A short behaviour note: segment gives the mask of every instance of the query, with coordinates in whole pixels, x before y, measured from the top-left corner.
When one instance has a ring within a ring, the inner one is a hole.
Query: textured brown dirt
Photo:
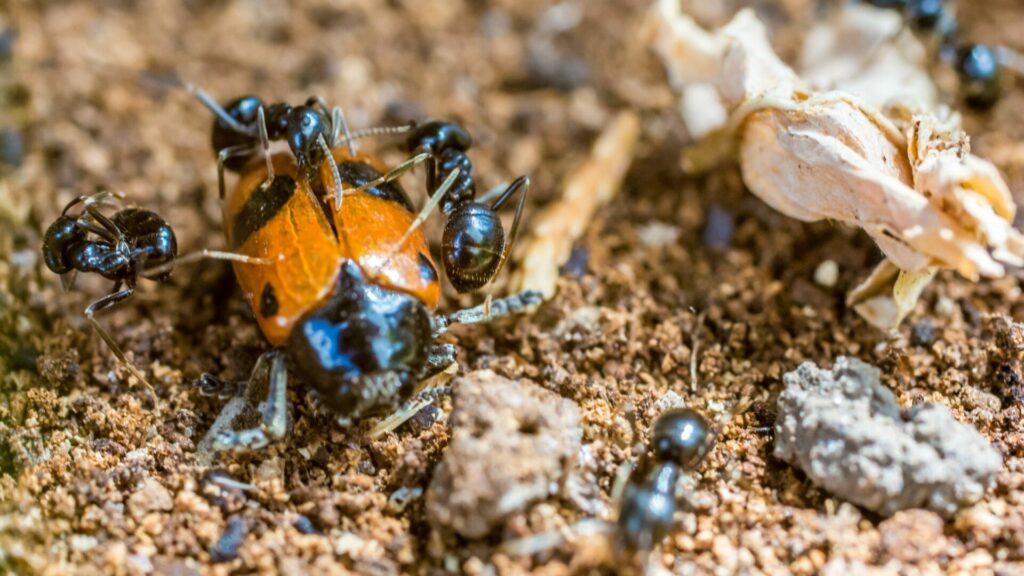
[[[196,465],[195,447],[222,405],[190,386],[201,371],[243,380],[265,344],[238,293],[229,266],[209,262],[179,270],[170,284],[145,283],[142,293],[103,321],[156,385],[156,400],[127,385],[126,375],[90,331],[80,311],[110,288],[106,281],[85,277],[67,294],[40,260],[41,232],[73,196],[108,188],[162,214],[175,226],[183,251],[223,246],[207,110],[162,79],[175,72],[222,100],[251,91],[269,100],[301,101],[313,93],[344,106],[351,124],[366,126],[432,116],[464,121],[477,138],[473,156],[482,190],[526,172],[535,182],[526,217],[557,194],[559,182],[586,153],[593,138],[615,111],[629,106],[643,115],[641,148],[619,197],[592,223],[557,297],[529,318],[454,331],[463,372],[487,367],[508,378],[526,377],[578,404],[592,465],[587,474],[606,505],[618,466],[636,453],[661,399],[670,391],[720,421],[744,397],[752,409],[729,424],[688,494],[678,528],[654,559],[681,573],[815,573],[863,564],[894,572],[1018,573],[1024,569],[1024,381],[1020,274],[977,286],[950,274],[940,275],[908,322],[893,336],[874,331],[843,305],[843,296],[881,257],[871,242],[853,229],[789,221],[744,192],[737,170],[728,167],[699,180],[682,177],[677,162],[686,137],[659,66],[637,34],[647,1],[611,0],[558,4],[539,1],[310,1],[291,4],[242,2],[0,2],[0,21],[17,29],[13,61],[0,64],[0,126],[22,134],[26,154],[20,168],[0,167],[0,571],[19,573],[374,573],[615,571],[603,558],[599,536],[581,537],[534,556],[516,557],[498,550],[503,541],[570,524],[588,515],[556,497],[515,516],[488,538],[468,542],[430,530],[421,496],[389,507],[398,488],[426,488],[449,439],[445,423],[451,401],[380,441],[366,442],[312,411],[303,387],[291,391],[296,426],[288,440],[256,454],[223,457],[212,471]],[[1002,452],[1006,463],[995,490],[949,523],[919,510],[882,520],[835,500],[771,456],[771,439],[752,430],[770,422],[782,375],[807,359],[826,365],[842,354],[878,365],[903,405],[939,401],[982,431]],[[1024,191],[1024,92],[1014,88],[991,115],[965,117],[977,151],[996,162],[1015,191]],[[1024,49],[1024,11],[1012,0],[960,7],[962,25],[978,38]],[[782,54],[792,54],[815,7],[807,0],[753,1],[773,26]],[[731,213],[736,226],[727,249],[711,249],[703,241],[709,212]],[[724,21],[741,2],[691,3],[707,22]],[[678,239],[663,245],[643,244],[644,229],[655,222],[678,228]],[[839,282],[829,289],[813,282],[814,269],[829,258],[839,264]],[[689,358],[695,337],[702,340],[697,384],[691,388]],[[391,162],[402,156],[381,143],[377,146]],[[447,308],[474,301],[453,296]]]

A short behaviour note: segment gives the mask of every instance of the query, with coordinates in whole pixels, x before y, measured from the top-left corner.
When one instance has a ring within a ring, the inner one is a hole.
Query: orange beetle
[[[235,275],[265,337],[276,348],[261,357],[250,380],[250,389],[266,390],[261,427],[235,431],[232,424],[250,398],[235,398],[226,406],[205,443],[213,450],[261,446],[286,432],[286,363],[314,388],[343,425],[363,416],[393,410],[411,397],[416,383],[454,363],[455,347],[436,341],[451,323],[473,323],[522,310],[541,301],[540,293],[526,292],[448,315],[435,315],[440,297],[439,275],[420,224],[437,203],[448,218],[443,246],[448,277],[459,277],[456,288],[478,287],[492,280],[506,259],[522,210],[529,181],[524,176],[511,184],[490,207],[475,201],[471,165],[465,154],[469,134],[454,124],[434,122],[412,130],[405,145],[417,155],[390,172],[370,156],[357,153],[351,145],[342,149],[334,136],[322,155],[310,150],[298,163],[294,154],[277,153],[260,162],[252,156],[225,203],[224,224],[229,247],[250,260],[234,262]],[[422,161],[428,161],[428,189],[444,178],[418,216],[396,177]],[[508,243],[495,212],[518,191],[523,190]],[[222,124],[220,113],[214,131],[231,128]],[[202,381],[216,383],[212,376],[204,375]],[[319,170],[303,169],[313,161]]]

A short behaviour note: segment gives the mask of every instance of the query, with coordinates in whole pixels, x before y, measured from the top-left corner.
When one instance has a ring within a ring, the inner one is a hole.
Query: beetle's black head
[[[255,141],[251,135],[238,132],[219,118],[215,117],[211,132],[211,141],[213,149],[217,153],[226,148],[246,144],[251,144]],[[258,110],[263,103],[261,99],[255,96],[250,95],[240,97],[228,103],[223,109],[242,126],[251,127],[256,126]],[[224,164],[227,169],[238,173],[253,155],[243,155],[228,158]]]
[[[289,356],[300,376],[319,391],[328,406],[340,416],[353,419],[394,407],[409,397],[427,360],[427,350],[431,340],[431,326],[429,312],[419,300],[406,293],[390,290],[366,281],[362,271],[354,262],[348,261],[342,267],[335,293],[322,307],[307,314],[293,328],[287,345]]]
[[[672,463],[685,469],[695,467],[706,456],[712,445],[713,438],[708,421],[699,413],[691,409],[684,408],[671,410],[658,417],[652,429],[652,439],[653,457],[656,463]]]
[[[77,218],[66,215],[61,215],[46,229],[42,250],[46,265],[53,273],[62,274],[71,271],[73,267],[72,256],[72,249],[85,241],[87,234],[77,224]]]
[[[284,135],[292,152],[301,168],[312,166],[317,167],[323,157],[323,153],[319,146],[318,141],[321,136],[327,142],[330,135],[330,121],[323,113],[311,106],[304,105],[292,108],[288,118],[287,127]]]
[[[434,120],[418,125],[410,131],[406,139],[406,150],[411,151],[431,151],[437,153],[450,149],[465,151],[472,147],[472,138],[469,132],[459,124],[452,122]]]
[[[500,264],[505,245],[504,230],[500,219],[495,211],[486,205],[474,202],[467,202],[456,208],[449,217],[443,234],[442,245],[442,261],[449,281],[460,292],[469,292],[483,287],[494,277]]]

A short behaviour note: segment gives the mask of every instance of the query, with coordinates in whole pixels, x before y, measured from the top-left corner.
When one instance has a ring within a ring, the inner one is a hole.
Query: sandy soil
[[[555,497],[512,516],[487,538],[469,541],[431,529],[420,496],[403,506],[388,505],[399,488],[425,490],[448,441],[450,402],[381,440],[367,443],[314,412],[302,386],[292,390],[294,429],[288,440],[256,454],[223,456],[211,470],[197,465],[195,449],[223,402],[200,395],[191,384],[202,371],[243,380],[265,345],[226,265],[210,262],[179,270],[167,284],[146,283],[137,298],[103,320],[157,388],[155,401],[128,380],[80,314],[110,283],[83,277],[69,294],[40,261],[41,232],[73,196],[109,188],[165,216],[175,227],[183,252],[224,246],[208,111],[166,80],[175,73],[223,100],[245,93],[298,103],[311,93],[343,105],[353,126],[366,126],[432,117],[459,119],[477,138],[473,156],[482,190],[525,173],[534,178],[526,218],[558,194],[560,180],[588,153],[590,142],[618,109],[633,108],[642,116],[641,147],[620,195],[589,228],[556,298],[531,317],[453,332],[464,373],[485,367],[512,379],[527,378],[577,404],[599,501],[606,506],[619,464],[635,455],[662,398],[670,391],[719,421],[744,397],[753,407],[724,428],[720,442],[695,478],[676,532],[653,558],[680,573],[815,573],[858,565],[905,573],[1021,573],[1024,569],[1024,371],[1012,319],[1024,320],[1019,275],[979,285],[942,273],[897,335],[879,334],[844,306],[844,296],[881,258],[876,246],[855,229],[787,220],[744,191],[736,168],[725,168],[698,180],[683,177],[677,162],[687,139],[660,67],[638,38],[644,0],[602,0],[551,5],[548,1],[306,1],[289,6],[257,2],[21,2],[0,0],[0,22],[18,30],[12,62],[0,63],[0,128],[21,136],[26,151],[18,169],[0,164],[0,569],[17,573],[404,573],[506,573],[602,570],[599,537],[582,537],[531,557],[501,553],[501,542],[572,523],[588,514]],[[881,519],[820,492],[798,471],[772,458],[772,438],[753,429],[771,423],[782,375],[807,359],[825,365],[844,354],[878,365],[903,406],[940,401],[991,439],[1006,460],[997,485],[982,502],[949,521],[919,510]],[[1024,190],[1024,92],[1013,89],[991,115],[965,117],[977,152],[997,163],[1016,191]],[[978,38],[1023,49],[1024,9],[1011,0],[961,8],[962,25]],[[753,1],[773,26],[781,53],[791,56],[815,7],[805,0]],[[724,22],[740,2],[696,3],[705,22]],[[706,222],[734,222],[725,248],[713,247]],[[814,269],[830,258],[840,270],[834,287],[815,283]],[[691,387],[689,365],[694,338],[702,340],[697,383]],[[392,163],[402,156],[383,142],[372,144]],[[225,487],[225,476],[254,486],[247,490]],[[447,310],[475,301],[450,295]],[[421,198],[422,186],[410,177],[406,186]],[[427,228],[438,239],[440,218]]]

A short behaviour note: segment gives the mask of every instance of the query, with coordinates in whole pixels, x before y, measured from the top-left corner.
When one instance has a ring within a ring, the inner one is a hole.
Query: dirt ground
[[[453,331],[463,373],[488,367],[504,377],[529,379],[579,405],[585,445],[594,457],[592,480],[606,505],[619,464],[633,457],[663,398],[670,390],[719,421],[744,397],[753,407],[730,424],[696,477],[676,530],[653,559],[678,573],[849,573],[864,566],[894,573],[1024,573],[1024,377],[1020,273],[978,285],[943,272],[896,335],[877,332],[844,305],[844,296],[882,256],[862,232],[827,223],[805,225],[777,214],[744,190],[737,169],[728,167],[696,180],[683,176],[677,160],[687,138],[661,68],[638,34],[648,0],[540,1],[323,1],[113,2],[0,0],[0,23],[16,30],[12,58],[0,63],[0,570],[20,574],[435,573],[508,574],[627,570],[624,564],[602,562],[600,536],[581,537],[528,557],[499,551],[502,542],[572,523],[588,515],[555,497],[512,517],[485,539],[468,541],[430,528],[421,496],[395,507],[395,490],[425,489],[449,439],[444,413],[369,443],[311,410],[303,387],[292,389],[294,429],[288,439],[254,455],[223,455],[211,470],[196,464],[196,446],[224,402],[200,395],[191,382],[204,370],[228,379],[244,380],[265,344],[224,263],[203,263],[178,270],[168,284],[145,283],[137,298],[102,320],[155,385],[156,399],[126,384],[128,376],[89,328],[80,311],[110,288],[108,282],[84,276],[68,294],[40,260],[41,233],[73,196],[105,189],[124,192],[130,202],[158,211],[174,226],[183,252],[224,246],[208,111],[167,80],[177,74],[223,100],[247,93],[296,103],[315,93],[342,106],[357,128],[434,117],[459,119],[477,138],[471,154],[482,190],[525,173],[534,181],[525,221],[559,193],[559,185],[616,111],[629,107],[642,115],[641,147],[621,193],[588,228],[555,298],[531,317]],[[903,406],[940,401],[988,437],[1006,460],[996,486],[980,503],[947,522],[920,510],[882,519],[832,498],[772,455],[772,438],[754,429],[771,424],[782,375],[807,359],[828,366],[839,355],[855,356],[880,368]],[[1024,91],[1013,88],[989,116],[965,115],[976,153],[995,162],[1016,192],[1024,189]],[[971,36],[1024,50],[1024,7],[1012,0],[962,5],[959,19]],[[784,56],[792,56],[817,6],[807,0],[755,1]],[[704,22],[725,22],[740,2],[694,2]],[[838,263],[838,281],[830,288],[814,282],[814,270],[828,258]],[[697,386],[691,388],[689,367],[694,338],[701,340]],[[402,154],[384,142],[368,144],[396,164]],[[446,310],[477,301],[449,294]],[[416,176],[404,181],[418,199],[424,194]],[[225,474],[252,489],[223,487]],[[441,233],[438,217],[427,228],[432,239]]]

